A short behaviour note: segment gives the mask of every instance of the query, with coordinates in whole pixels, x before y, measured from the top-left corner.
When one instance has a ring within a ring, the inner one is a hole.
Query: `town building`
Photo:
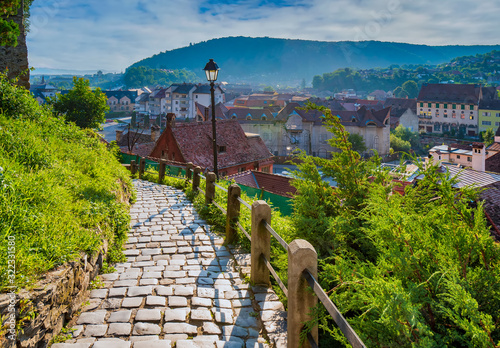
[[[233,108],[226,113],[226,118],[238,120],[245,132],[255,133],[260,135],[268,148],[276,156],[291,156],[298,150],[303,150],[309,155],[325,158],[330,157],[331,152],[337,151],[327,143],[332,136],[324,126],[323,113],[317,110],[304,110],[298,103],[290,103],[274,115],[269,109]],[[377,151],[381,155],[389,154],[390,144],[390,135],[389,116],[390,108],[383,109],[378,111],[370,110],[363,106],[356,111],[332,110],[333,115],[340,118],[342,124],[349,133],[359,134],[363,137],[369,153],[372,149]]]
[[[296,95],[289,93],[265,92],[260,92],[241,96],[234,99],[233,104],[236,107],[253,107],[262,108],[266,107],[277,106],[281,108],[292,102],[299,103],[304,102],[310,98],[306,96]]]
[[[150,154],[151,157],[186,163],[192,162],[195,166],[199,166],[205,171],[214,171],[212,126],[212,122],[190,122],[176,121],[172,114],[167,114],[167,126],[159,138]],[[272,172],[273,162],[271,154],[260,137],[255,134],[246,134],[236,120],[218,120],[216,124],[218,163],[219,176],[226,176],[250,170],[254,170],[266,172]]]
[[[479,132],[478,119],[479,105],[481,101],[492,100],[496,98],[496,92],[493,87],[483,87],[476,84],[426,84],[422,85],[417,101],[417,113],[419,117],[419,130],[429,133],[440,133],[453,132],[464,135],[473,136],[477,136]]]
[[[184,83],[180,84],[173,84],[168,87],[165,92],[165,97],[166,113],[174,113],[177,119],[195,119],[197,114],[196,103],[206,106],[211,105],[211,93],[209,84],[201,84]],[[216,85],[214,90],[215,104],[222,103],[225,101],[225,97],[224,92],[220,86]]]
[[[110,108],[109,112],[121,112],[130,113],[134,111],[135,107],[135,101],[138,96],[137,91],[103,91],[107,98],[107,104]]]
[[[500,128],[499,126],[494,139],[494,143],[486,148],[483,143],[461,144],[443,145],[435,146],[429,150],[429,161],[432,163],[440,163],[456,165],[465,168],[471,168],[478,171],[484,171],[500,173]]]
[[[167,112],[167,104],[166,100],[167,90],[166,88],[161,88],[161,87],[152,91],[149,95],[148,107],[149,115],[156,117],[163,114],[164,116]]]
[[[416,112],[417,106],[417,102],[415,98],[411,99],[403,98],[387,98],[384,104],[384,108],[391,107],[390,117],[390,121],[391,129],[395,129],[397,126],[401,125],[406,128],[413,132],[418,132],[419,128],[419,119]]]
[[[55,97],[55,95],[59,92],[57,88],[52,85],[44,83],[44,77],[42,77],[42,84],[37,85],[33,85],[30,87],[30,91],[35,99],[37,100],[39,104],[45,104],[47,100],[47,98],[51,97]]]
[[[500,125],[500,100],[484,100],[479,103],[479,109],[478,113],[479,117],[479,132],[485,131],[489,129],[496,130]]]

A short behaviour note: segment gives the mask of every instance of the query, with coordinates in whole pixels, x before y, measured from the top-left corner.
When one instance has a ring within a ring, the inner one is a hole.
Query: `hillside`
[[[108,244],[108,260],[115,262],[125,257],[120,251],[129,226],[128,206],[125,201],[132,189],[132,183],[126,170],[120,165],[114,153],[107,148],[92,130],[83,130],[71,123],[65,123],[63,119],[54,117],[50,109],[40,105],[26,89],[13,86],[4,74],[0,74],[0,162],[0,233],[5,240],[0,245],[0,293],[18,287],[32,286],[41,275],[56,267],[80,258],[82,253],[93,256],[104,242]],[[10,274],[12,250],[15,250],[15,278]],[[0,329],[0,347],[2,334]]]
[[[245,82],[281,83],[302,80],[311,81],[314,75],[322,74],[340,68],[349,67],[359,69],[366,69],[378,67],[386,67],[392,64],[428,64],[435,65],[447,62],[456,57],[461,56],[480,54],[500,49],[500,45],[480,46],[433,46],[374,41],[358,42],[347,41],[333,42],[281,39],[271,38],[227,37],[202,42],[185,47],[163,52],[135,63],[130,67],[141,66],[165,69],[185,69],[193,71],[203,77],[202,70],[209,58],[214,58],[221,69],[221,79],[230,82]]]

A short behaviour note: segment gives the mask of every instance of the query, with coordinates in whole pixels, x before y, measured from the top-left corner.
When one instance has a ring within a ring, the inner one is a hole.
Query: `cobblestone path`
[[[105,287],[91,291],[89,301],[76,321],[73,333],[74,339],[61,343],[53,344],[53,348],[130,348],[253,347],[286,347],[286,331],[285,312],[275,293],[267,289],[248,286],[236,270],[248,270],[248,255],[234,255],[223,245],[223,239],[211,232],[205,222],[201,220],[183,192],[169,187],[135,179],[134,183],[137,190],[137,201],[131,208],[132,223],[126,248],[127,262],[114,265],[117,272],[101,275]]]

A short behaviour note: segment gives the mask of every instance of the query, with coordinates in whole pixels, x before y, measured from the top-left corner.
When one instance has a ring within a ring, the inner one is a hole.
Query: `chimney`
[[[116,141],[117,143],[120,142],[121,138],[123,134],[123,131],[121,130],[116,130]]]
[[[167,129],[168,127],[172,128],[175,127],[175,113],[167,113],[166,117],[167,121]]]
[[[159,129],[160,128],[156,125],[152,125],[154,126],[151,126],[151,139],[154,143],[156,141]]]
[[[478,171],[485,171],[486,150],[484,144],[482,143],[473,143],[472,146],[472,169]]]

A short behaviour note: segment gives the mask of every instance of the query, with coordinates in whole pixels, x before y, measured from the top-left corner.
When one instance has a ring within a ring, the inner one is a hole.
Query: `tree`
[[[488,146],[494,143],[495,134],[492,128],[488,128],[483,134],[482,132],[482,138],[486,146]]]
[[[397,128],[390,132],[399,138],[410,143],[412,148],[415,149],[420,147],[420,141],[419,137],[420,137],[418,132],[413,132],[408,128],[405,127],[399,124]]]
[[[131,121],[130,125],[132,126],[130,127],[136,128],[137,126],[137,116],[135,110],[133,113],[132,111]]]
[[[359,135],[360,134],[351,133],[348,137],[348,141],[350,142],[352,146],[352,150],[353,150],[360,154],[364,153],[367,149],[366,145],[365,144],[363,136]]]
[[[268,86],[264,87],[263,91],[266,92],[273,92],[275,91],[273,87],[271,86]]]
[[[408,93],[401,87],[399,85],[394,91],[394,96],[397,98],[406,98],[408,97]]]
[[[392,193],[396,184],[381,166],[378,157],[363,162],[347,140],[348,134],[337,119],[323,109],[328,130],[335,136],[328,143],[340,151],[332,153],[332,160],[313,158],[302,153],[297,178],[292,184],[297,188],[294,206],[295,235],[289,237],[307,239],[318,251],[318,268],[319,282],[340,311],[345,314],[353,328],[368,347],[495,347],[500,338],[500,284],[500,247],[491,237],[481,202],[477,201],[477,191],[469,187],[456,189],[457,180],[433,165],[419,166],[420,177],[416,184],[405,188],[404,195]],[[326,314],[322,306],[318,306],[320,335],[320,346],[347,346],[345,338]],[[318,166],[325,175],[334,179],[337,187],[333,188],[321,178]],[[321,343],[331,336],[328,344]]]
[[[411,149],[411,145],[409,141],[406,141],[391,133],[390,138],[390,146],[394,151],[398,152],[402,152],[409,153]]]
[[[101,123],[105,122],[105,114],[109,109],[106,95],[98,88],[93,91],[90,88],[88,80],[74,76],[73,79],[73,89],[64,94],[59,94],[54,98],[49,101],[53,106],[54,113],[58,115],[63,115],[68,122],[73,122],[81,128],[99,128]]]
[[[410,80],[403,83],[402,88],[408,95],[409,98],[415,98],[418,96],[419,90],[417,83],[414,81]]]

